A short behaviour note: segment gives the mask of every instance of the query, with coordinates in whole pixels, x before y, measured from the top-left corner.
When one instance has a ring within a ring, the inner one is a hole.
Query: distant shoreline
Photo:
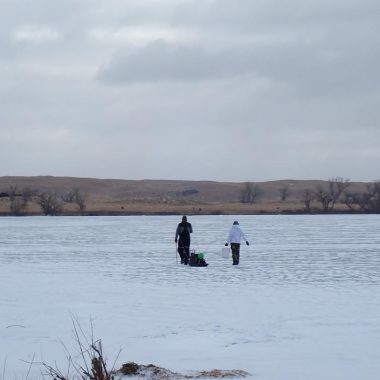
[[[205,181],[143,180],[139,181],[125,180],[104,180],[93,178],[56,177],[0,177],[0,216],[65,215],[70,216],[85,215],[89,216],[188,215],[286,215],[369,214],[380,213],[380,182],[370,184],[348,181],[338,177],[328,181],[312,180],[285,180],[262,182],[252,182],[238,183]]]
[[[289,209],[283,210],[265,210],[266,206],[259,210],[245,210],[241,208],[231,209],[224,211],[220,209],[210,210],[204,210],[196,212],[189,207],[185,207],[181,209],[168,211],[158,210],[120,210],[104,209],[100,211],[89,210],[83,213],[74,211],[64,211],[56,215],[46,215],[47,216],[88,216],[92,217],[97,216],[177,216],[181,215],[200,216],[225,215],[308,215],[375,215],[378,213],[370,212],[366,212],[355,210],[351,210],[335,209],[328,212],[324,212],[321,210],[315,209],[308,212],[298,209],[293,210]],[[26,212],[16,217],[46,216],[43,212],[33,211],[35,212]],[[0,211],[0,217],[8,217],[15,216],[8,212]]]

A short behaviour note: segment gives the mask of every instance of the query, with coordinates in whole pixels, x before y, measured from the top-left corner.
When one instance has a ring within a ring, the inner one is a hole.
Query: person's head
[[[234,225],[239,225],[239,222],[238,221],[234,221],[233,224]]]
[[[187,222],[187,216],[183,216],[182,218],[182,222]]]

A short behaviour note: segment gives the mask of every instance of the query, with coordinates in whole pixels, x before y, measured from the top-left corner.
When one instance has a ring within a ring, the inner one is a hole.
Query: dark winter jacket
[[[184,244],[189,245],[190,243],[190,235],[193,231],[191,223],[184,221],[180,223],[179,223],[177,227],[175,236],[175,240],[176,242],[179,237],[179,241]]]

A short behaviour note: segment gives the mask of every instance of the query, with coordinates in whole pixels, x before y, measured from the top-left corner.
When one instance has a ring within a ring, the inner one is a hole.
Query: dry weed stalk
[[[73,329],[74,337],[78,352],[75,360],[65,345],[63,345],[68,362],[68,370],[66,375],[58,367],[54,367],[42,362],[46,372],[41,375],[50,380],[114,380],[115,376],[131,376],[155,380],[180,380],[208,378],[243,378],[250,374],[242,370],[220,370],[216,369],[209,371],[194,372],[191,374],[183,374],[174,372],[151,364],[147,365],[142,365],[132,362],[125,363],[119,370],[115,371],[114,366],[109,371],[104,354],[101,340],[94,340],[93,333],[93,326],[91,320],[91,331],[90,338],[83,330],[80,324],[76,318],[72,317]],[[116,357],[115,363],[120,354],[120,350]]]
[[[42,375],[46,378],[53,380],[74,380],[78,379],[83,380],[114,380],[113,372],[115,367],[109,370],[107,366],[107,362],[103,353],[102,343],[101,340],[94,340],[93,331],[93,326],[91,320],[91,330],[90,339],[88,336],[83,330],[77,319],[73,317],[72,319],[74,336],[76,345],[79,351],[77,356],[79,357],[79,364],[73,357],[65,346],[64,347],[68,363],[68,367],[67,374],[64,374],[58,367],[54,367],[45,363],[41,363],[47,372]],[[120,353],[120,351],[115,360],[116,361]]]

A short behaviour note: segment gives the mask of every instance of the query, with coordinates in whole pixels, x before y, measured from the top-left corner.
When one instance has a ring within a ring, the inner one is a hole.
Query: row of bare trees
[[[338,202],[345,204],[350,211],[373,213],[380,213],[380,181],[376,181],[372,183],[367,184],[365,191],[359,192],[349,192],[348,190],[351,184],[350,180],[340,177],[336,177],[328,180],[325,185],[318,184],[314,189],[304,189],[301,198],[304,208],[306,212],[312,212],[312,204],[319,203],[322,211],[326,213],[333,211],[335,206]],[[243,203],[255,203],[264,192],[256,183],[246,182],[243,186],[240,195],[240,201]],[[279,191],[281,201],[286,201],[291,194],[288,186],[284,185]]]
[[[347,207],[352,210],[358,210],[362,212],[371,212],[380,213],[380,180],[371,184],[367,184],[366,191],[362,193],[346,192],[345,191],[343,200]]]
[[[86,195],[78,188],[74,188],[64,194],[50,191],[40,191],[26,187],[20,189],[16,186],[11,186],[8,191],[2,193],[2,197],[6,197],[9,198],[9,210],[11,215],[18,216],[25,215],[31,202],[37,203],[40,207],[42,212],[46,215],[59,215],[63,212],[65,203],[72,203],[76,205],[79,212],[84,216],[86,209]]]
[[[368,183],[365,190],[361,192],[351,192],[347,190],[351,184],[349,180],[337,177],[329,180],[328,179],[327,186],[318,185],[315,191],[306,188],[303,193],[303,204],[304,202],[306,212],[311,212],[311,203],[315,201],[320,203],[323,212],[332,212],[337,201],[345,204],[350,211],[353,211],[369,213],[380,213],[380,181],[376,181],[372,183]]]
[[[242,203],[255,203],[262,193],[262,189],[256,184],[250,182],[246,182],[245,184],[244,182],[243,188],[241,191],[240,198]]]
[[[241,191],[240,196],[240,201],[243,203],[254,203],[261,197],[264,192],[260,186],[254,183],[249,182],[245,182]],[[289,198],[290,194],[290,190],[288,186],[284,186],[279,189],[280,197],[281,201],[285,201]]]
[[[344,179],[341,177],[335,177],[327,181],[327,185],[317,185],[315,190],[305,189],[303,193],[303,201],[307,212],[311,212],[311,203],[315,201],[321,204],[322,212],[331,212],[334,208],[335,204],[340,200],[343,193],[352,183],[348,179]]]

